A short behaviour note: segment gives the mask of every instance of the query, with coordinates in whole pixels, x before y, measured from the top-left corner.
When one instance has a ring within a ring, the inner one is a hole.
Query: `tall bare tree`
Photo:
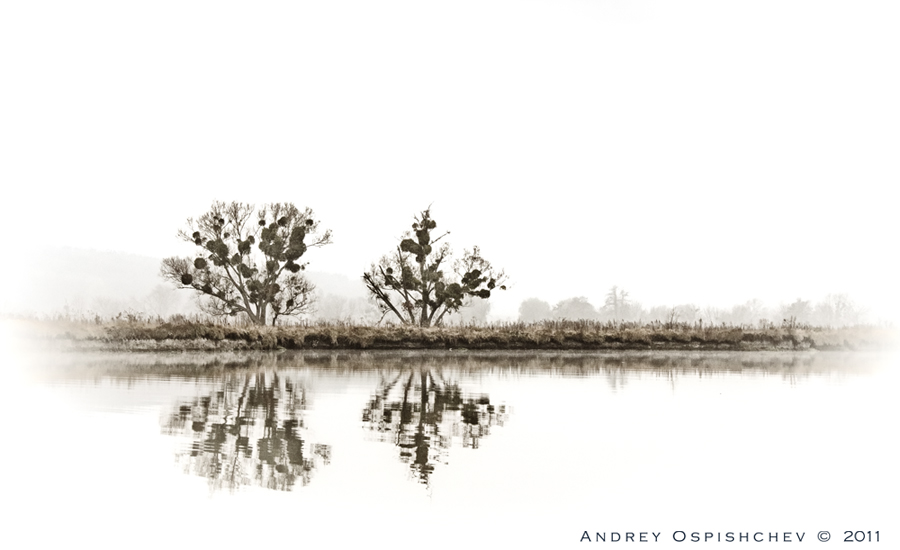
[[[613,320],[621,320],[625,309],[630,303],[628,299],[629,293],[623,289],[620,289],[617,285],[613,285],[605,296],[604,308],[612,314]]]
[[[331,231],[320,232],[311,209],[300,210],[291,203],[273,203],[265,205],[258,210],[253,205],[236,202],[227,203],[216,201],[208,211],[196,220],[188,218],[186,230],[180,230],[177,236],[199,248],[196,258],[172,257],[163,260],[160,274],[180,287],[194,289],[199,294],[201,310],[216,316],[245,315],[253,322],[264,326],[270,318],[273,326],[278,317],[306,313],[312,304],[314,286],[300,273],[307,264],[297,263],[309,248],[323,246],[331,242]]]
[[[462,258],[452,263],[451,272],[451,251],[448,244],[437,245],[449,232],[434,237],[432,233],[438,225],[430,216],[430,209],[426,209],[416,216],[411,232],[407,232],[394,252],[385,256],[367,272],[363,276],[364,282],[385,316],[390,312],[403,323],[425,327],[440,324],[445,315],[459,310],[475,298],[488,299],[494,289],[507,289],[503,283],[506,277],[503,271],[496,272],[488,261],[482,257],[478,247],[464,251]]]

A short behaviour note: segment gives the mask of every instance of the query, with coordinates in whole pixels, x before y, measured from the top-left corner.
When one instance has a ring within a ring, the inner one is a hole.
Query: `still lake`
[[[900,444],[897,427],[900,362],[895,354],[834,352],[504,353],[447,352],[299,353],[130,353],[39,350],[4,350],[7,426],[2,450],[4,538],[18,548],[112,548],[421,546],[431,548],[506,546],[551,548],[584,545],[583,535],[643,533],[658,545],[677,545],[672,533],[765,533],[818,544],[817,533],[827,529],[838,544],[846,530],[878,532],[883,547],[897,540]]]

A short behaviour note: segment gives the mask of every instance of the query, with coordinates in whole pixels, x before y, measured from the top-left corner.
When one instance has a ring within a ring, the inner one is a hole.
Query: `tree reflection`
[[[301,435],[305,428],[302,413],[306,408],[306,393],[303,387],[281,378],[276,374],[256,373],[227,377],[221,389],[179,404],[163,422],[163,430],[167,435],[186,436],[192,439],[191,444],[177,454],[177,460],[187,472],[208,478],[211,489],[235,490],[241,486],[255,485],[278,490],[291,490],[298,483],[306,486],[318,462],[330,463],[330,446],[318,444],[310,445]]]
[[[463,447],[478,448],[483,437],[488,436],[493,425],[503,425],[508,415],[506,405],[493,406],[486,394],[467,394],[462,392],[458,384],[445,381],[439,372],[436,376],[430,369],[396,375],[389,379],[383,376],[376,393],[361,414],[364,425],[378,440],[393,442],[400,450],[400,459],[409,465],[417,480],[427,485],[437,463],[445,462],[446,452],[454,441],[460,442]]]

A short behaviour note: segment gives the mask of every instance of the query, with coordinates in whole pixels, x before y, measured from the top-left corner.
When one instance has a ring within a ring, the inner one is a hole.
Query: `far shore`
[[[608,323],[563,320],[532,323],[511,323],[482,326],[470,325],[423,328],[401,325],[369,326],[346,323],[324,323],[275,326],[236,325],[180,318],[171,320],[115,320],[111,321],[8,319],[4,321],[16,338],[33,342],[54,342],[65,348],[77,350],[148,351],[324,350],[703,350],[720,351],[857,350],[862,351],[900,349],[900,332],[893,328],[861,326],[839,328],[783,325],[743,326],[676,323]]]

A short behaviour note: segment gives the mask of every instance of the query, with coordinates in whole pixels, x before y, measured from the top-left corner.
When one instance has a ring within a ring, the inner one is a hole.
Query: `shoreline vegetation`
[[[749,351],[830,350],[859,351],[900,349],[900,332],[891,327],[861,326],[832,328],[803,325],[761,323],[757,326],[743,325],[706,325],[702,323],[646,323],[555,320],[530,323],[510,323],[483,325],[454,325],[425,328],[400,325],[361,325],[350,323],[303,323],[273,326],[229,324],[209,319],[177,316],[167,319],[120,317],[111,320],[51,319],[7,319],[17,339],[45,342],[52,341],[73,349],[123,351],[359,350],[555,350],[604,350],[682,350]]]

